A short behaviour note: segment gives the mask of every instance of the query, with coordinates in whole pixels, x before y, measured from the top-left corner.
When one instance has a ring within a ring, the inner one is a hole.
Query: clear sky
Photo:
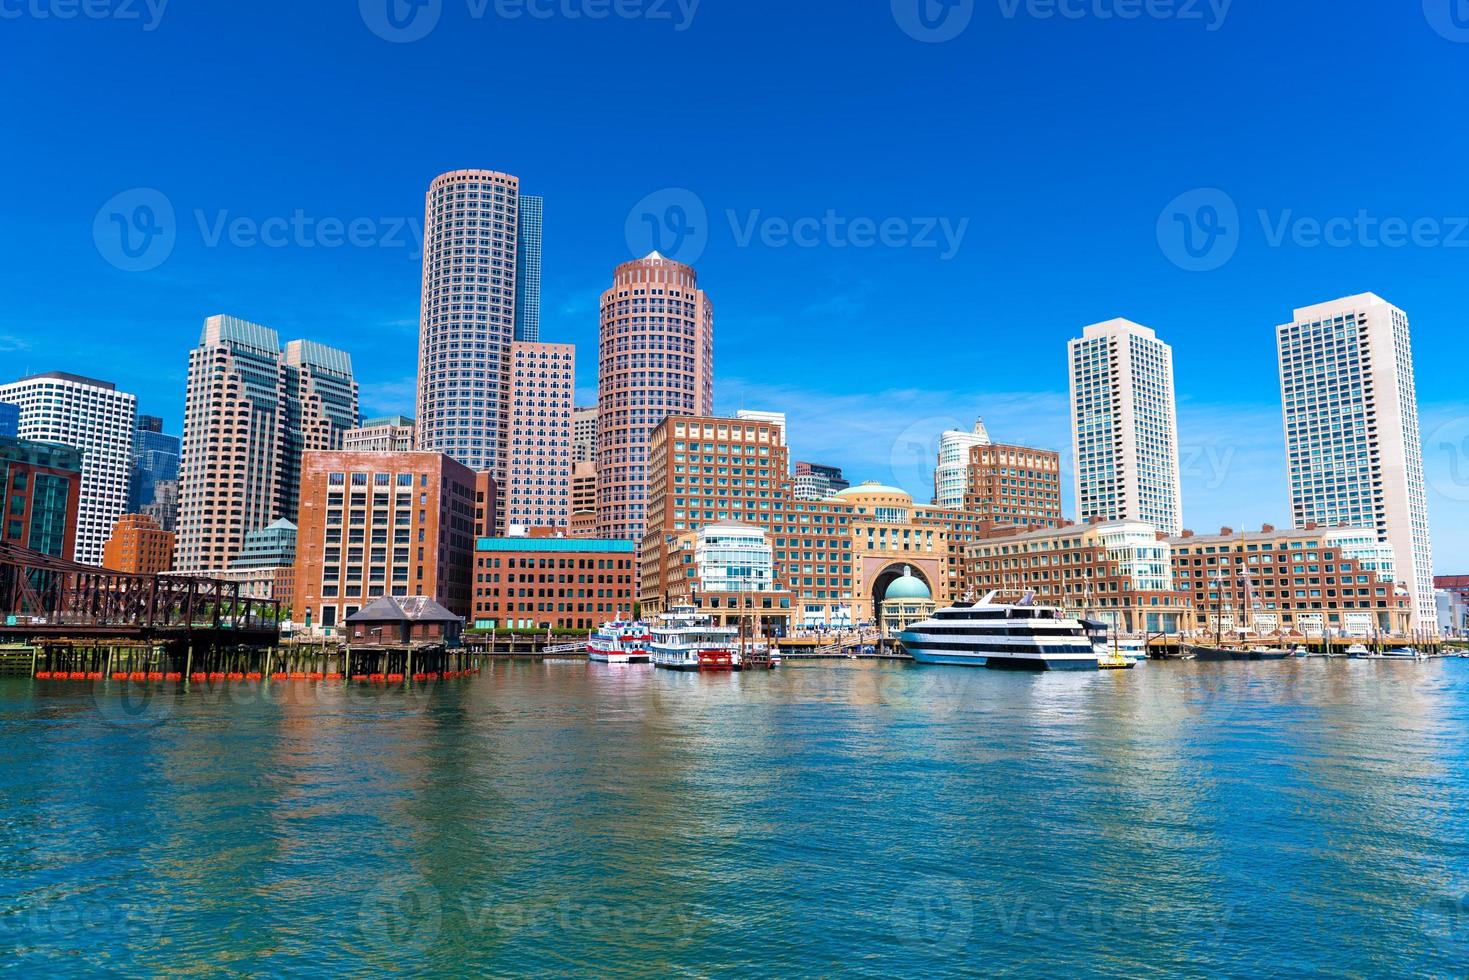
[[[594,394],[598,297],[617,263],[653,244],[695,263],[715,304],[718,407],[788,410],[794,456],[844,466],[853,478],[898,482],[927,498],[936,435],[983,414],[994,438],[1067,450],[1065,343],[1086,324],[1122,315],[1153,327],[1175,347],[1187,525],[1199,530],[1289,523],[1273,331],[1298,306],[1375,290],[1412,317],[1439,572],[1469,572],[1469,401],[1462,367],[1469,288],[1468,126],[1469,16],[1462,1],[1058,0],[920,0],[391,0],[209,2],[186,0],[0,0],[0,77],[5,85],[0,303],[0,376],[59,368],[114,380],[178,430],[188,353],[205,315],[228,312],[352,351],[367,413],[413,412],[422,196],[434,174],[464,166],[508,170],[546,199],[543,339],[577,343],[585,398]],[[1173,218],[1183,211],[1205,222],[1188,229]]]

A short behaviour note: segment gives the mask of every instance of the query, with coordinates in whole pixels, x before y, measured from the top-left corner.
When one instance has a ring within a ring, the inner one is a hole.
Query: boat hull
[[[1094,671],[1098,669],[1098,659],[1095,654],[1061,655],[1011,655],[970,653],[925,649],[919,642],[910,642],[899,639],[904,648],[917,663],[931,665],[978,667],[997,670],[1041,672],[1050,671]]]
[[[588,653],[589,661],[610,664],[648,664],[651,658],[649,654],[625,653],[610,653],[603,651],[593,651]]]
[[[1292,659],[1295,655],[1293,651],[1283,650],[1240,650],[1201,646],[1191,646],[1187,648],[1194,656],[1195,660],[1203,662],[1247,662],[1268,661]]]

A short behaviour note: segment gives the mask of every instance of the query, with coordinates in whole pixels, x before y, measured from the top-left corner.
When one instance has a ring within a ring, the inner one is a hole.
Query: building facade
[[[840,468],[810,462],[798,461],[794,464],[793,489],[795,499],[809,501],[826,499],[850,486],[850,482],[846,480]]]
[[[1371,528],[1315,528],[1282,531],[1267,525],[1261,531],[1237,533],[1226,527],[1218,535],[1198,536],[1188,532],[1170,542],[1176,588],[1191,601],[1190,629],[1219,636],[1241,631],[1262,635],[1283,634],[1321,637],[1324,631],[1337,636],[1407,635],[1412,611],[1407,591],[1397,587],[1392,547],[1378,542]]]
[[[419,450],[446,454],[477,472],[490,472],[500,493],[505,489],[510,403],[510,363],[517,322],[516,305],[521,204],[518,177],[487,170],[459,170],[436,177],[427,193],[425,217],[417,415]]]
[[[467,615],[471,603],[470,572],[473,563],[476,506],[475,473],[440,453],[349,453],[342,451],[310,451],[304,457],[300,519],[298,523],[294,615],[300,621],[309,616],[313,629],[338,631],[347,618],[381,596],[427,596],[458,615]]]
[[[0,437],[7,438],[19,438],[20,407],[7,402],[0,402]]]
[[[1172,545],[1150,525],[1139,521],[1103,522],[1004,534],[971,544],[968,549],[969,580],[976,597],[997,591],[1002,599],[1014,601],[1033,591],[1038,604],[1061,608],[1069,615],[1105,622],[1113,630],[1132,635],[1178,634],[1188,627],[1192,607],[1187,596],[1174,589]]]
[[[416,426],[414,420],[400,415],[370,419],[344,433],[342,449],[353,452],[411,452],[416,450]]]
[[[144,507],[155,502],[157,495],[157,485],[161,482],[176,482],[178,478],[181,452],[181,438],[163,433],[163,419],[152,416],[139,416],[134,435],[129,497],[127,507],[128,513],[141,513]]]
[[[577,407],[573,409],[573,435],[574,463],[595,462],[597,458],[597,442],[598,410],[596,406],[590,407]]]
[[[230,316],[212,316],[205,322],[199,345],[190,354],[179,492],[176,568],[185,573],[227,568],[238,557],[246,534],[283,518],[292,519],[299,508],[301,455],[307,451],[340,449],[345,431],[357,423],[357,391],[348,354],[312,342],[295,340],[283,349],[274,330]]]
[[[971,449],[989,445],[991,440],[983,421],[979,418],[971,432],[952,430],[943,432],[940,440],[934,477],[935,489],[933,503],[938,506],[958,508],[965,506],[965,495],[970,469]]]
[[[118,519],[104,548],[104,568],[129,574],[154,575],[171,570],[175,543],[173,534],[160,528],[153,518],[139,514],[126,514]]]
[[[104,546],[117,519],[126,511],[131,484],[134,434],[137,418],[135,395],[118,391],[113,383],[52,371],[0,386],[0,401],[16,404],[20,408],[19,438],[28,441],[68,445],[81,451],[82,473],[80,508],[75,527],[75,560],[83,564],[102,565]]]
[[[293,602],[298,529],[295,523],[283,519],[263,528],[247,533],[240,555],[227,570],[209,574],[241,585],[242,594],[254,598],[273,599],[279,601],[283,610],[291,610]]]
[[[573,464],[571,510],[572,515],[590,513],[595,517],[597,472],[595,461],[578,462]]]
[[[591,630],[619,616],[631,616],[636,599],[637,568],[634,542],[624,540],[572,539],[543,529],[528,537],[480,538],[475,549],[473,626],[482,630],[524,629],[529,630],[560,629]]]
[[[540,340],[541,295],[542,283],[542,243],[544,199],[538,196],[520,195],[518,210],[516,282],[516,321],[515,340],[535,342]]]
[[[177,479],[170,481],[159,481],[154,486],[154,499],[152,503],[144,504],[139,512],[153,518],[163,530],[177,533],[179,483]]]
[[[1397,574],[1414,598],[1414,627],[1430,628],[1438,621],[1433,586],[1433,563],[1409,322],[1404,311],[1369,293],[1295,310],[1293,322],[1278,327],[1277,336],[1292,513],[1295,527],[1345,525],[1369,528],[1394,549]]]
[[[575,379],[575,350],[572,345],[516,341],[512,347],[510,432],[507,465],[509,484],[504,495],[505,513],[501,528],[540,527],[567,528],[572,509],[573,410]]]
[[[1060,527],[1063,523],[1060,459],[1058,452],[1013,445],[988,444],[970,447],[960,508],[979,517],[988,529],[1015,527],[1027,529]]]
[[[613,285],[601,298],[597,451],[598,457],[598,528],[603,537],[641,542],[647,525],[649,484],[648,435],[670,415],[709,416],[713,410],[713,309],[692,268],[654,253],[616,268]]]
[[[1081,521],[1143,521],[1173,536],[1182,532],[1182,506],[1172,349],[1153,330],[1121,318],[1086,327],[1082,337],[1069,343],[1070,395],[1078,509]]]
[[[0,436],[0,489],[3,493],[4,508],[0,520],[0,542],[68,561],[73,559],[83,480],[81,452],[71,446],[41,443]]]

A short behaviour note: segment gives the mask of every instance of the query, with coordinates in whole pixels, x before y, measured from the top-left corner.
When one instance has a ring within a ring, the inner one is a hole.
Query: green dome
[[[932,596],[931,591],[922,579],[912,575],[910,570],[905,570],[905,574],[896,580],[889,586],[885,595],[884,601],[897,599],[908,600],[930,600]]]

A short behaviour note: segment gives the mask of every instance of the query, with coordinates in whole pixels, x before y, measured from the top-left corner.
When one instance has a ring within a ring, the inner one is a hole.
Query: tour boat
[[[647,625],[641,622],[632,622],[619,619],[604,624],[589,638],[587,650],[589,659],[595,662],[615,664],[649,663],[651,655],[650,648],[651,634]]]
[[[1106,627],[1071,618],[1055,608],[1034,605],[1034,592],[1029,592],[1015,605],[996,602],[997,591],[988,593],[978,604],[960,604],[935,612],[930,619],[914,624],[897,635],[900,645],[920,664],[977,666],[1010,670],[1097,670],[1099,657],[1093,634]]]
[[[742,669],[739,629],[735,626],[716,626],[711,617],[690,606],[675,606],[668,613],[661,615],[651,631],[651,659],[656,667],[673,670],[696,672],[737,671]]]

